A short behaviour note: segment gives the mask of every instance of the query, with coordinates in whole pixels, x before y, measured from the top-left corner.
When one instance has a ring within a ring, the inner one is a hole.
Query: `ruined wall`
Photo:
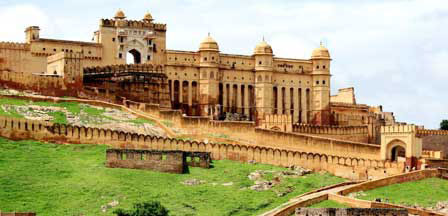
[[[193,142],[161,137],[156,137],[142,134],[128,133],[103,129],[54,124],[47,122],[33,121],[29,120],[4,117],[0,117],[0,136],[15,140],[30,139],[61,143],[82,144],[104,144],[118,148],[161,150],[177,150],[191,152],[210,152],[212,160],[231,160],[245,162],[252,161],[279,166],[287,166],[296,165],[316,170],[325,170],[338,176],[353,179],[359,179],[376,178],[395,174],[403,172],[404,168],[404,163],[393,163],[386,161],[372,160],[358,157],[334,156],[325,154],[311,153],[304,151],[290,150],[286,148],[276,147],[268,147],[215,143]]]
[[[367,125],[361,126],[322,126],[316,125],[298,124],[294,124],[292,128],[292,132],[306,134],[311,134],[331,138],[344,140],[358,142],[369,143],[369,133]]]
[[[124,149],[107,149],[106,154],[106,167],[113,168],[141,169],[149,170],[153,170],[161,172],[165,172],[182,174],[186,172],[187,165],[185,159],[184,153],[180,151],[150,151],[146,150]]]
[[[297,208],[295,214],[297,216],[336,216],[334,215],[341,216],[356,216],[360,215],[367,216],[408,216],[408,211],[405,209],[396,209],[374,208],[344,208],[346,209],[338,208]]]

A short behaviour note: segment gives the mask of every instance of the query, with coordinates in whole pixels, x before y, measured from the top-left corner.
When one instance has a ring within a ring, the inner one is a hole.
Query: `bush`
[[[138,203],[134,204],[134,208],[132,210],[128,210],[118,209],[112,212],[118,216],[168,216],[169,211],[157,201],[150,201],[152,202],[148,202]]]

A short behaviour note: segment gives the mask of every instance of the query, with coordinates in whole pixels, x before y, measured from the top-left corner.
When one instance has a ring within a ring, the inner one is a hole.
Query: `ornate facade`
[[[172,108],[181,109],[188,115],[199,116],[213,116],[218,119],[224,118],[224,113],[239,113],[240,119],[253,120],[262,114],[290,114],[296,123],[330,124],[330,55],[328,50],[322,45],[313,51],[310,59],[291,59],[275,57],[272,47],[264,40],[255,46],[253,55],[247,56],[220,53],[218,43],[209,35],[200,43],[197,51],[166,50],[166,25],[154,23],[151,14],[147,13],[141,21],[127,20],[123,11],[119,10],[112,19],[101,19],[99,29],[94,34],[94,42],[86,42],[46,39],[39,36],[40,27],[34,26],[26,28],[26,42],[22,44],[0,43],[0,69],[24,73],[64,77],[66,66],[55,60],[58,53],[81,53],[82,68],[90,67],[127,64],[128,53],[132,54],[133,62],[137,64],[146,64],[161,65],[168,81],[170,99]]]

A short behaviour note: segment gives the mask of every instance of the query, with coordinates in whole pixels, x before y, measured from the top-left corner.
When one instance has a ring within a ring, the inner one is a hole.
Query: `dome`
[[[268,54],[272,55],[273,53],[272,47],[265,41],[264,40],[258,44],[255,48],[254,50],[254,54]]]
[[[313,50],[311,58],[314,59],[330,59],[330,55],[328,49],[324,47],[322,43],[321,43],[320,47]]]
[[[143,20],[153,21],[151,20],[153,20],[152,16],[148,11],[144,16]]]
[[[210,34],[201,42],[199,50],[202,51],[206,50],[211,51],[219,51],[219,47],[217,42],[210,36]]]
[[[116,13],[114,18],[117,19],[125,19],[126,17],[124,13],[120,8]]]

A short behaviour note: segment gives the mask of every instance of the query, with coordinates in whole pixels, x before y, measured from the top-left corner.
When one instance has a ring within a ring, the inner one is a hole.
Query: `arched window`
[[[259,81],[257,82],[262,82],[262,76],[260,74],[257,79]]]

